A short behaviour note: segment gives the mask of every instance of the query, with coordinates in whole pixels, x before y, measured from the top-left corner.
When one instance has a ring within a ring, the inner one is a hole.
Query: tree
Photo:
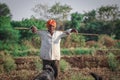
[[[43,20],[51,19],[55,19],[57,22],[57,29],[62,29],[63,31],[64,27],[64,24],[67,19],[67,18],[69,14],[72,9],[70,6],[65,4],[66,5],[62,5],[58,2],[59,3],[56,3],[52,6],[51,7],[45,4],[37,4],[33,9],[33,11],[38,14],[39,14],[40,18],[45,19]]]
[[[50,14],[51,15],[48,10],[49,10],[49,6],[46,4],[40,4],[42,3],[35,5],[35,8],[34,6],[33,11],[37,14],[39,14],[37,15],[41,18],[39,19],[45,19],[45,20],[50,18]]]
[[[96,10],[90,10],[92,11],[86,12],[84,13],[83,22],[84,22],[96,21]]]
[[[20,36],[18,31],[13,29],[10,23],[11,19],[8,17],[4,16],[0,16],[0,40],[4,42],[5,41],[6,42],[7,41],[11,42],[14,41],[18,41],[19,37]]]
[[[29,19],[24,19],[21,21],[12,21],[11,23],[14,28],[19,27],[23,27],[30,28],[31,26],[35,26],[39,29],[42,30],[46,28],[45,26],[45,22],[46,21],[37,19],[31,18]],[[35,35],[30,32],[32,31],[26,30],[20,30],[20,33],[21,37],[19,38],[24,39],[29,39],[33,37]]]
[[[63,20],[61,21],[65,20],[63,21],[67,20],[67,17],[72,9],[69,5],[65,4],[66,5],[62,5],[58,2],[59,3],[54,3],[56,4],[52,6],[49,10],[49,12],[53,15],[51,16],[55,16],[53,17],[58,20]]]
[[[76,13],[72,13],[71,16],[71,27],[74,28],[75,28],[80,31],[80,23],[81,23],[83,18],[83,14],[81,14],[77,12]]]
[[[114,31],[115,35],[115,36],[116,39],[120,39],[120,20],[116,20],[115,26],[116,26]]]
[[[97,14],[97,18],[100,20],[107,21],[110,20],[108,21],[113,21],[119,18],[120,18],[119,7],[116,6],[118,5],[112,6],[114,5],[110,6],[109,5],[107,6],[103,6],[98,9]]]
[[[66,20],[67,18],[67,17],[72,9],[70,6],[65,4],[66,5],[62,5],[58,2],[59,3],[56,3],[52,6],[51,7],[46,4],[37,4],[33,9],[34,12],[38,14],[39,14],[40,17],[44,19],[55,18],[53,19],[60,20]]]
[[[0,16],[12,17],[11,16],[11,14],[9,9],[7,5],[3,3],[4,4],[0,3]]]
[[[9,8],[6,4],[1,4],[0,2],[0,40],[3,41],[17,41],[19,37],[19,32],[13,29],[10,22],[11,22],[11,14]]]

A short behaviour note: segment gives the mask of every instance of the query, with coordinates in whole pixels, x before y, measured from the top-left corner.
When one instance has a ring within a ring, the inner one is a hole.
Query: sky
[[[0,0],[0,3],[4,3],[7,4],[7,5],[9,8],[11,12],[12,16],[12,20],[16,20],[17,21],[27,18],[30,18],[33,14],[35,17],[35,14],[32,9],[36,6],[34,5],[41,4],[39,3],[44,4],[48,4],[48,6],[52,6],[53,5],[57,2],[59,2],[64,5],[65,4],[66,4],[72,7],[71,13],[77,12],[82,13],[84,13],[85,10],[85,12],[92,11],[90,10],[101,8],[99,7],[109,5],[113,5],[117,4],[117,5],[120,9],[120,0]]]

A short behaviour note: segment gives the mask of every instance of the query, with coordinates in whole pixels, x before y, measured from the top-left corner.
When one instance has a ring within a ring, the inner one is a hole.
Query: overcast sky
[[[32,16],[30,15],[35,15],[35,14],[32,10],[32,8],[36,5],[40,3],[44,4],[48,4],[50,6],[56,3],[56,2],[60,2],[62,4],[66,4],[70,6],[71,6],[72,10],[71,12],[76,12],[83,13],[85,11],[87,12],[88,11],[99,8],[102,6],[109,5],[113,5],[117,4],[119,8],[120,6],[120,0],[0,0],[0,3],[6,3],[11,11],[12,15],[13,15],[12,18],[14,20],[21,20],[23,18],[29,18]]]

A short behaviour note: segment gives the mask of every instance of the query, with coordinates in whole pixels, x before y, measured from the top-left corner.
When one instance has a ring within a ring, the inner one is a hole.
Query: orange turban
[[[56,29],[56,21],[52,19],[51,19],[47,21],[47,27],[49,27],[51,25],[55,27]]]

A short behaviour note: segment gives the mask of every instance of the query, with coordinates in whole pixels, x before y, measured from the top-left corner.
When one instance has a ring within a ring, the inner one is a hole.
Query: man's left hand
[[[79,32],[75,29],[72,29],[71,32],[77,33]]]

